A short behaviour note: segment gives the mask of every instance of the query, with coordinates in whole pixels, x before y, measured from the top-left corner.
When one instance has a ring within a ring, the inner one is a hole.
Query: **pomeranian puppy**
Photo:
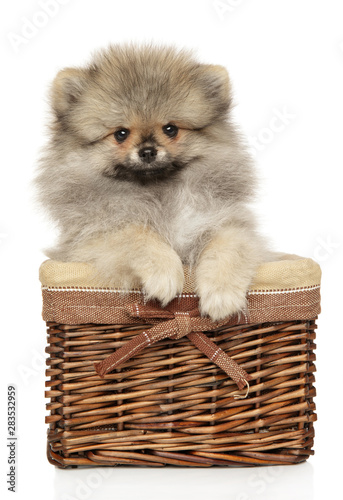
[[[106,286],[115,286],[127,290],[141,287],[147,298],[158,300],[163,307],[184,289],[184,265],[193,266],[201,315],[208,315],[215,321],[243,311],[246,305],[246,293],[258,265],[266,260],[267,252],[264,242],[257,232],[254,217],[248,205],[252,200],[255,188],[255,177],[252,162],[235,126],[230,119],[231,89],[229,77],[224,67],[199,63],[189,52],[171,47],[112,45],[106,50],[98,52],[87,67],[61,69],[52,84],[51,100],[54,117],[51,129],[51,139],[42,156],[36,181],[41,202],[58,226],[60,236],[56,246],[47,252],[48,257],[62,261],[75,261],[91,263]]]

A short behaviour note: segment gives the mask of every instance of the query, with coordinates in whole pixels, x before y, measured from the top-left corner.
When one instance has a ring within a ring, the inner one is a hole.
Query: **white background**
[[[264,499],[323,499],[335,488],[341,493],[340,466],[342,449],[341,396],[342,317],[341,294],[343,237],[340,218],[342,213],[343,29],[343,4],[338,0],[221,0],[114,0],[19,0],[1,3],[2,54],[1,77],[1,208],[0,217],[1,309],[1,406],[0,479],[1,491],[12,498],[14,494],[6,491],[7,456],[6,405],[7,383],[17,385],[18,436],[17,449],[17,497],[50,500],[124,499],[215,498],[239,500]],[[44,387],[44,369],[45,327],[41,319],[41,300],[38,268],[44,257],[41,249],[52,241],[53,234],[33,206],[30,184],[39,150],[44,145],[48,110],[46,97],[48,85],[58,70],[65,66],[83,64],[93,50],[109,43],[133,40],[165,42],[195,48],[202,62],[226,65],[231,76],[237,105],[234,112],[237,121],[250,140],[261,180],[260,198],[257,205],[263,231],[271,240],[275,249],[314,258],[322,267],[322,313],[318,322],[317,351],[317,413],[315,455],[304,465],[255,469],[133,469],[57,470],[45,458],[46,437]]]

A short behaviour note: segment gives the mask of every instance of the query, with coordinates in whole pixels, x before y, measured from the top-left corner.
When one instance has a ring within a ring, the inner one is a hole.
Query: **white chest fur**
[[[170,212],[170,217],[168,217],[168,223],[167,232],[170,243],[183,260],[187,260],[196,250],[196,248],[205,232],[212,230],[222,222],[223,218],[227,218],[227,212],[225,209],[225,215],[217,204],[210,201],[203,192],[196,195],[186,186],[176,194],[178,195],[173,199],[173,208]]]

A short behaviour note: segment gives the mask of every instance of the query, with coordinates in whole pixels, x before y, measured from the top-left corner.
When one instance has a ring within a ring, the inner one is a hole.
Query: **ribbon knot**
[[[171,339],[179,339],[191,333],[192,329],[192,325],[190,316],[188,312],[176,312],[174,313],[178,331],[175,335],[170,336]]]
[[[227,324],[227,320],[219,322],[213,322],[208,318],[201,317],[198,309],[184,312],[180,311],[173,311],[154,306],[150,304],[145,305],[139,304],[132,304],[124,307],[129,316],[138,318],[155,325],[139,334],[106,358],[101,362],[95,364],[96,372],[102,377],[116,368],[123,363],[139,353],[144,348],[166,338],[177,340],[185,336],[214,363],[227,373],[231,379],[235,381],[240,390],[246,385],[249,387],[248,382],[251,378],[242,368],[219,347],[202,332],[216,329],[223,325]]]

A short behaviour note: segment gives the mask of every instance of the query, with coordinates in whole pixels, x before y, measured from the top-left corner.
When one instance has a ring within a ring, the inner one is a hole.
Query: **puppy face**
[[[170,48],[113,46],[106,51],[98,54],[91,65],[85,68],[63,70],[57,75],[52,88],[52,103],[56,118],[55,140],[70,144],[72,149],[79,148],[87,152],[88,163],[87,168],[94,168],[100,174],[109,178],[145,184],[162,181],[174,176],[204,154],[208,143],[207,130],[225,119],[230,103],[230,93],[228,77],[225,69],[219,66],[202,65],[193,60],[189,53]]]
[[[180,123],[149,123],[136,121],[136,123],[128,124],[128,127],[120,127],[109,134],[106,138],[113,153],[113,160],[104,172],[105,175],[119,179],[137,182],[144,184],[163,180],[173,176],[197,157],[187,154],[187,138],[192,132]]]

